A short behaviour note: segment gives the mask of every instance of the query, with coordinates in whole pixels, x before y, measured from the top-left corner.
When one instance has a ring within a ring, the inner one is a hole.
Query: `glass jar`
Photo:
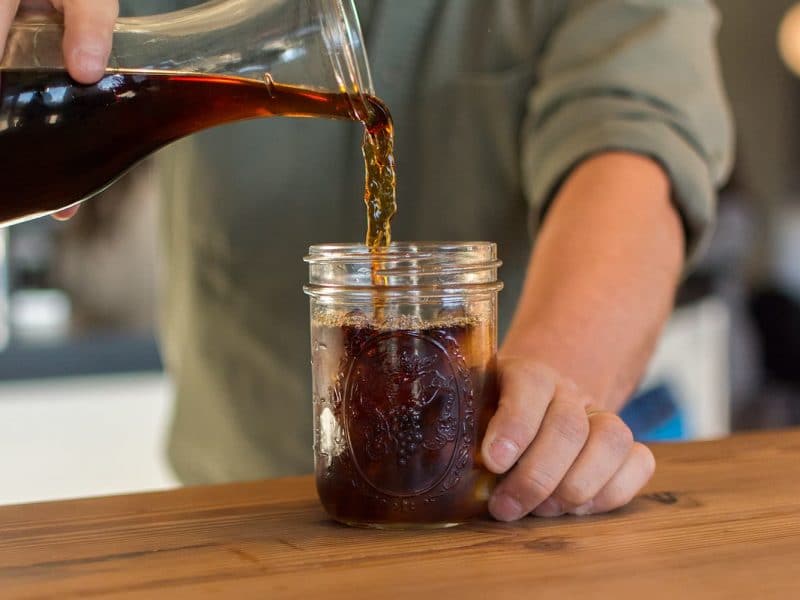
[[[487,502],[496,478],[484,468],[479,450],[489,420],[496,410],[498,399],[495,370],[497,346],[497,293],[503,286],[497,279],[498,262],[495,243],[394,243],[388,249],[370,252],[364,245],[344,244],[312,246],[308,257],[310,284],[304,288],[310,298],[316,482],[321,503],[334,519],[350,525],[384,528],[447,527],[487,514]]]

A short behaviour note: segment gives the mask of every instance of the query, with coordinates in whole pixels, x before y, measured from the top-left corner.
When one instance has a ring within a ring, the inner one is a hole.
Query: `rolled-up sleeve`
[[[671,179],[674,200],[686,227],[688,256],[693,257],[709,235],[714,220],[716,188],[723,183],[731,170],[733,153],[733,127],[718,64],[716,40],[719,19],[715,8],[704,0],[583,0],[571,2],[553,33],[540,66],[540,80],[529,99],[522,137],[522,173],[526,192],[538,219],[568,173],[581,161],[600,152],[612,150],[628,151],[646,155],[660,163]]]

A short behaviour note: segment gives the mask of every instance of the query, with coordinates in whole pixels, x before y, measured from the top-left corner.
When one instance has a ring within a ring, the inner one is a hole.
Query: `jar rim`
[[[309,284],[304,289],[309,295],[381,293],[387,295],[436,296],[498,291],[502,286],[497,277],[497,272],[502,263],[497,257],[497,245],[491,242],[394,242],[387,248],[371,249],[363,244],[341,243],[313,245],[304,259],[309,265]]]
[[[420,242],[392,242],[388,247],[373,249],[361,243],[333,243],[317,244],[310,246],[308,255],[304,257],[304,261],[310,264],[329,262],[353,262],[357,261],[370,263],[376,260],[397,260],[407,258],[424,258],[438,253],[452,258],[473,259],[492,262],[497,260],[497,246],[495,242],[477,241],[453,241],[439,242],[424,241]]]

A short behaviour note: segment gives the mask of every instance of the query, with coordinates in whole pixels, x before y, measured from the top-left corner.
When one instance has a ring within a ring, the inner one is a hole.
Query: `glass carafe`
[[[0,224],[6,224],[50,213],[81,201],[104,189],[142,158],[177,139],[209,127],[243,119],[272,116],[321,117],[368,121],[371,109],[372,82],[353,0],[214,0],[193,8],[149,17],[120,19],[115,27],[109,67],[99,83],[87,86],[75,83],[66,73],[62,52],[63,21],[56,13],[23,12],[12,26],[0,67]]]

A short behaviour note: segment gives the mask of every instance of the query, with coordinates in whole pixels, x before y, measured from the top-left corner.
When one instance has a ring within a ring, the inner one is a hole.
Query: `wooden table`
[[[528,519],[515,524],[482,522],[449,530],[421,532],[386,532],[350,529],[328,521],[317,503],[311,478],[302,478],[184,489],[168,492],[0,508],[0,598],[157,598],[161,597],[298,598],[321,600],[360,598],[448,599],[489,598],[748,598],[800,598],[800,430],[737,436],[723,441],[655,447],[659,472],[643,494],[625,509],[609,515],[580,518]]]

